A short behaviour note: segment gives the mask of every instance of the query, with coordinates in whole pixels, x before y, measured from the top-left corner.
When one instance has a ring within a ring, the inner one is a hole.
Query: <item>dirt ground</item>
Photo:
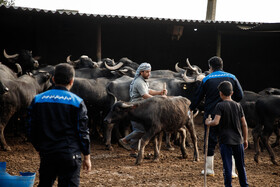
[[[204,166],[203,141],[203,125],[197,123],[196,128],[198,138],[200,158],[199,162],[193,162],[193,151],[192,147],[188,147],[188,159],[182,159],[180,149],[176,145],[174,151],[169,151],[165,149],[163,144],[161,155],[160,163],[155,163],[150,159],[145,159],[140,167],[135,165],[135,158],[129,157],[129,152],[115,144],[113,144],[114,151],[108,151],[102,143],[96,142],[92,142],[92,152],[91,156],[92,166],[92,170],[89,174],[81,170],[81,176],[80,187],[107,186],[175,186],[204,186],[204,176],[200,174]],[[7,142],[13,150],[9,152],[0,151],[0,161],[7,162],[7,172],[12,175],[19,175],[19,172],[36,172],[35,186],[38,186],[38,179],[39,157],[30,143],[23,141],[23,138],[17,138],[12,135],[6,135]],[[276,166],[271,163],[270,158],[266,150],[260,154],[259,165],[254,162],[254,149],[247,149],[245,152],[245,162],[249,186],[258,186],[263,187],[280,186],[280,166]],[[207,177],[207,186],[223,186],[222,163],[218,148],[217,147],[215,158],[215,177]],[[280,164],[280,150],[279,146],[274,149],[276,156],[276,161]],[[146,147],[145,154],[153,153],[152,142]],[[234,187],[239,185],[238,179],[234,179],[232,183]],[[271,141],[274,141],[275,137],[271,137]],[[251,137],[249,142],[253,144]]]

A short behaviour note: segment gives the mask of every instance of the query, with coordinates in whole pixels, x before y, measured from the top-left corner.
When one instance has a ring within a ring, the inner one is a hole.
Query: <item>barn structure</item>
[[[267,87],[275,87],[280,88],[280,23],[262,23],[250,22],[216,21],[171,19],[165,19],[150,17],[141,17],[87,14],[83,14],[76,11],[59,10],[55,11],[21,7],[7,6],[1,5],[0,10],[1,39],[0,46],[0,51],[6,50],[8,54],[13,54],[19,49],[29,49],[33,51],[34,56],[41,56],[40,64],[55,64],[66,61],[67,55],[72,55],[72,61],[83,55],[87,55],[95,61],[105,58],[110,58],[116,61],[123,57],[127,57],[136,63],[147,62],[152,64],[153,69],[169,69],[174,70],[175,63],[179,62],[180,67],[185,66],[185,61],[188,57],[190,62],[201,67],[204,71],[208,70],[207,61],[210,57],[217,55],[222,57],[224,61],[224,70],[236,75],[245,90],[259,91]],[[4,58],[1,51],[0,61]]]

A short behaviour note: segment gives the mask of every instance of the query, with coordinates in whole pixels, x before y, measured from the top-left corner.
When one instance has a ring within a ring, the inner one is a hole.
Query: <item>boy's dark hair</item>
[[[57,65],[56,64],[54,76],[54,80],[56,84],[67,85],[71,82],[70,81],[74,78],[75,74],[75,72],[73,66],[70,65],[66,63],[61,63]]]
[[[220,83],[218,87],[218,90],[224,94],[222,95],[229,96],[230,96],[233,91],[233,89],[232,84],[228,81],[224,81]]]
[[[210,67],[212,67],[213,70],[222,70],[223,68],[223,61],[220,57],[214,56],[215,57],[211,57],[208,61],[209,68]]]

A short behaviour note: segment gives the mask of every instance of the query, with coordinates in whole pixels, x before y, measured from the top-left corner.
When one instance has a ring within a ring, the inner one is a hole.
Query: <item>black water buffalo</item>
[[[0,89],[0,93],[1,95],[7,93],[9,89],[7,88],[5,84],[5,80],[10,80],[8,79],[15,80],[17,78],[17,74],[8,67],[7,66],[0,63]],[[3,81],[1,81],[2,80],[3,78]]]
[[[125,66],[130,67],[135,70],[137,70],[137,69],[139,66],[139,64],[135,62],[134,62],[126,57],[122,57],[124,58],[121,58],[117,64],[113,66],[109,66],[111,65],[106,62],[105,65],[106,68],[113,71]]]
[[[75,69],[84,68],[93,68],[98,67],[98,64],[96,62],[92,61],[93,60],[86,55],[82,55],[78,60],[73,61],[70,59],[71,55],[70,55],[66,58],[66,62],[73,66]]]
[[[110,108],[116,101],[115,97],[111,94],[106,91],[106,85],[110,80],[106,78],[102,78],[90,79],[80,78],[76,77],[73,86],[70,91],[81,97],[84,101],[87,107],[88,111],[89,120],[90,124],[89,125],[92,132],[92,135],[96,133],[97,137],[98,137],[102,138],[104,133],[104,129],[102,125],[104,116],[109,112]]]
[[[49,81],[50,77],[49,73],[39,73],[33,76],[28,75],[24,75],[18,78],[14,79],[8,79],[2,78],[0,82],[6,86],[8,90],[6,93],[0,95],[0,134],[1,146],[3,150],[11,150],[7,144],[4,137],[4,130],[10,119],[16,112],[20,112],[25,111],[30,104],[35,95],[49,88],[50,84]]]
[[[181,73],[172,71],[170,70],[153,70],[155,71],[151,71],[151,75],[150,78],[163,78],[168,77],[173,78],[171,77],[176,78],[182,78],[182,77],[184,73],[184,72]]]
[[[260,94],[250,91],[244,91],[244,96],[240,103],[242,107],[243,108],[247,123],[249,128],[254,128],[258,125],[259,121],[255,106],[256,102],[261,96]]]
[[[76,77],[91,79],[99,78],[102,77],[106,77],[110,79],[115,79],[120,77],[124,75],[128,75],[129,76],[134,77],[135,73],[136,70],[139,65],[137,63],[133,62],[127,58],[122,58],[116,66],[114,60],[112,60],[108,58],[105,58],[101,60],[103,61],[98,62],[96,66],[92,68],[82,67],[80,65],[80,69],[76,69]]]
[[[41,65],[43,66],[39,66],[38,69],[32,71],[31,73],[36,74],[40,72],[47,72],[51,74],[52,75],[54,75],[55,70],[55,66],[51,65]]]
[[[265,89],[259,92],[257,92],[261,95],[280,95],[280,89],[276,88],[265,88]]]
[[[199,81],[190,83],[188,83],[181,78],[151,78],[146,80],[149,84],[149,88],[151,89],[158,90],[162,90],[164,84],[166,84],[166,88],[168,91],[168,96],[183,96],[190,99],[193,97],[196,90],[199,84]],[[124,101],[128,102],[130,100],[129,91],[130,84],[133,79],[133,78],[127,76],[123,76],[119,78],[109,82],[107,86],[107,91],[116,97],[118,101]],[[107,148],[111,150],[112,149],[111,142],[111,135],[112,131],[116,124],[117,127],[115,128],[118,136],[119,136],[118,125],[122,124],[123,127],[127,127],[127,124],[129,124],[129,120],[124,120],[115,124],[107,124],[106,127],[106,142],[105,144]],[[167,147],[172,147],[170,143],[171,142],[167,142]],[[126,128],[122,131],[127,132]],[[119,138],[121,137],[116,137]]]
[[[106,65],[113,66],[117,65],[116,64],[114,60],[114,59],[107,58],[103,58],[103,59],[100,60],[102,61],[97,62],[99,68],[106,68]]]
[[[39,65],[38,61],[34,58],[39,58],[37,57],[32,57],[32,52],[27,50],[20,50],[19,53],[14,54],[12,55],[8,55],[4,49],[4,56],[7,60],[8,58],[8,62],[2,62],[14,71],[19,74],[19,75],[24,74],[27,72],[31,72],[32,70],[37,68]]]
[[[2,78],[3,79],[15,79],[17,78],[17,74],[7,66],[3,64],[0,63],[0,82]]]
[[[154,74],[154,78],[150,78],[146,80],[149,84],[150,89],[158,90],[162,90],[164,84],[165,85],[168,91],[168,96],[183,96],[189,98],[187,99],[192,99],[200,83],[204,76],[204,74],[199,72],[195,73],[191,73],[198,70],[194,68],[189,64],[189,70],[182,70],[180,74],[169,70],[160,70],[152,71],[151,74]],[[129,90],[130,84],[133,78],[127,76],[123,76],[110,82],[107,87],[108,92],[114,95],[118,100],[123,101],[130,101]],[[111,150],[111,132],[115,124],[108,124],[106,132],[106,147]],[[173,149],[169,141],[167,141],[167,148]],[[120,123],[128,124],[127,120],[125,120]],[[127,132],[126,128],[124,131]],[[192,76],[188,75],[192,74]],[[118,129],[118,127],[115,128]]]
[[[244,91],[244,96],[240,103],[242,105],[246,119],[247,123],[249,128],[253,128],[252,135],[259,135],[260,133],[254,131],[259,131],[260,129],[255,127],[257,127],[259,125],[260,121],[259,115],[258,115],[256,107],[256,103],[258,99],[264,97],[268,95],[274,94],[278,93],[274,90],[276,89],[267,88],[262,91],[258,93],[257,93],[250,91]],[[278,125],[274,125],[274,132],[276,135],[276,141],[270,146],[275,147],[278,145],[279,145],[279,138],[280,138],[279,134],[279,130]],[[263,145],[262,141],[261,140],[261,145]],[[257,138],[256,136],[255,139]]]
[[[199,160],[199,154],[197,144],[197,139],[196,132],[194,126],[193,120],[192,113],[189,108],[190,102],[187,98],[181,97],[167,97],[156,96],[137,102],[132,103],[122,102],[118,102],[113,105],[110,111],[104,120],[107,123],[112,123],[124,118],[129,118],[129,119],[143,124],[146,132],[142,137],[140,141],[138,157],[137,156],[136,164],[141,164],[144,155],[144,151],[145,147],[154,136],[158,136],[162,131],[173,133],[174,132],[180,132],[182,137],[181,146],[181,150],[183,158],[187,158],[187,154],[185,144],[186,136],[186,132],[185,128],[189,129],[194,147],[194,160],[197,161]],[[157,142],[157,138],[155,138],[154,160],[158,162],[160,153],[161,139]]]
[[[113,78],[114,76],[114,75],[111,71],[104,68],[94,67],[96,68],[84,68],[76,69],[75,72],[75,77],[90,79],[95,79],[101,77]]]
[[[110,81],[106,78],[88,79],[76,77],[74,81],[73,87],[72,87],[70,91],[76,94],[82,98],[84,99],[84,101],[88,108],[97,108],[101,111],[108,110],[115,101],[115,98],[106,91],[106,85]]]
[[[75,76],[77,77],[90,79],[94,79],[102,77],[105,77],[112,80],[120,77],[124,75],[133,76],[135,75],[135,71],[134,71],[130,68],[125,66],[125,67],[115,70],[110,70],[106,68],[101,68],[97,67],[93,68],[84,68],[76,69],[75,72]]]
[[[273,150],[268,142],[269,138],[271,135],[276,125],[278,129],[278,127],[280,118],[280,96],[278,95],[269,95],[261,97],[256,101],[256,108],[257,114],[259,118],[259,125],[255,128],[253,136],[255,145],[255,149],[256,153],[254,158],[257,163],[258,161],[258,157],[260,152],[259,147],[259,143],[260,139],[261,139],[269,153],[271,160],[273,164],[278,165],[276,161],[275,160],[275,155]]]

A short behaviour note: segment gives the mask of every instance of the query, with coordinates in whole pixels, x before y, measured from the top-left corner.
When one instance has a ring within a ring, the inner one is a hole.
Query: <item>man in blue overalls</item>
[[[233,90],[233,94],[232,99],[238,102],[243,98],[243,91],[241,86],[237,78],[232,74],[223,71],[223,62],[220,57],[214,56],[208,60],[209,70],[210,74],[203,79],[195,98],[192,101],[190,108],[191,110],[195,110],[202,100],[205,99],[204,114],[204,119],[203,119],[205,130],[205,136],[206,134],[206,129],[205,120],[210,113],[212,118],[214,118],[213,112],[217,103],[222,101],[219,94],[218,86],[221,82],[226,81],[232,82]],[[217,144],[217,133],[218,127],[214,126],[210,127],[208,145],[208,151],[206,161],[206,174],[210,176],[214,176],[214,151]],[[232,177],[236,179],[237,175],[235,169],[234,159],[233,158],[232,169]],[[204,169],[201,173],[204,174]]]

